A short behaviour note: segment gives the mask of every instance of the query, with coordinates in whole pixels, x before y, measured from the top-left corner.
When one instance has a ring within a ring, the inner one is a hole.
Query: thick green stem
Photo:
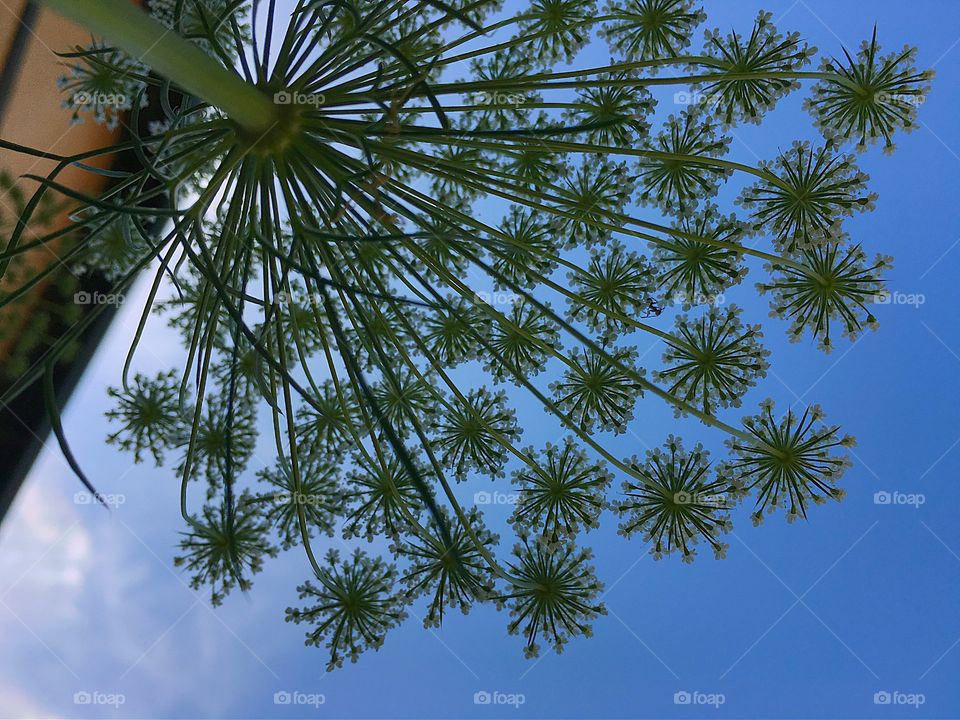
[[[216,106],[250,133],[264,134],[277,122],[278,110],[272,99],[206,54],[194,44],[184,39],[126,0],[42,0],[47,6],[125,51],[186,91]]]

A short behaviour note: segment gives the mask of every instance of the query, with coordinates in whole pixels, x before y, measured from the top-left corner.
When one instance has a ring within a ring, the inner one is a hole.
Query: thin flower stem
[[[699,410],[647,380],[638,373],[620,363],[616,363],[620,370],[628,373],[631,379],[678,409],[700,419],[703,423],[740,438],[747,442],[753,441],[749,435],[709,414]],[[521,294],[535,307],[559,324],[568,333],[591,350],[600,350],[592,340],[558,316],[548,307],[517,285],[506,278],[501,279],[511,291]],[[464,297],[473,297],[471,289],[443,268],[435,267],[430,268],[435,272]],[[493,277],[497,275],[488,264],[471,252],[464,249],[461,254]],[[418,205],[429,203],[430,199],[412,188],[404,187],[404,193],[413,204]],[[538,345],[553,357],[569,365],[571,360],[548,344],[538,341]],[[503,316],[484,302],[477,306],[494,316]],[[416,246],[408,244],[408,249],[420,256],[421,261],[425,261],[425,257]]]
[[[591,221],[592,225],[599,229],[634,237],[655,243],[664,244],[665,239],[615,224],[618,222],[641,227],[668,235],[683,238],[733,250],[739,253],[757,257],[777,266],[791,267],[799,271],[808,272],[808,268],[794,260],[738,244],[685,232],[676,228],[669,228],[658,224],[640,220],[623,214],[603,211],[603,215],[607,216],[612,222]],[[463,185],[480,189],[509,201],[562,218],[575,219],[572,214],[562,211],[556,206],[537,202],[533,199],[550,200],[547,194],[513,186],[508,183],[497,183],[506,186],[506,190],[500,190],[490,186],[472,182],[464,175],[458,178]],[[386,156],[392,153],[407,156],[412,165],[418,165],[409,156],[418,156],[416,152],[383,146],[381,152]],[[439,160],[419,165],[432,172],[438,172],[441,165],[446,164]],[[497,173],[492,170],[485,170],[490,179]]]
[[[408,97],[415,98],[425,97],[431,94],[435,97],[460,94],[489,89],[505,91],[509,89],[532,90],[578,89],[602,87],[629,87],[687,85],[706,82],[727,82],[738,80],[782,79],[787,80],[829,80],[847,85],[851,83],[835,73],[790,71],[742,73],[735,72],[665,77],[616,78],[601,76],[609,75],[622,65],[626,69],[634,63],[625,63],[620,65],[556,73],[543,73],[512,78],[498,78],[494,80],[481,80],[469,82],[432,84],[427,88],[412,88]],[[385,92],[357,93],[350,96],[351,100],[375,101],[384,99]],[[566,78],[584,78],[579,80],[571,80]]]
[[[151,67],[158,74],[169,79],[185,90],[217,107],[251,133],[264,133],[276,123],[278,115],[276,106],[268,96],[205,53],[193,43],[184,39],[126,0],[41,0],[64,17],[76,22],[93,33],[102,36],[110,42]]]

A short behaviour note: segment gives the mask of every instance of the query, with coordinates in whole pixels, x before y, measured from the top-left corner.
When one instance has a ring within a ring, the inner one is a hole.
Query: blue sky
[[[788,526],[778,514],[756,529],[739,513],[727,559],[716,563],[706,553],[691,566],[651,559],[641,541],[618,538],[612,518],[589,537],[610,615],[595,622],[595,638],[571,642],[563,655],[524,660],[521,640],[505,635],[506,615],[482,606],[466,617],[451,614],[441,630],[424,630],[414,617],[391,633],[382,649],[333,674],[324,673],[324,652],[302,646],[303,628],[282,621],[308,568],[296,549],[267,564],[249,595],[233,595],[215,612],[171,564],[179,529],[178,486],[170,471],[138,466],[106,445],[105,386],[116,381],[137,314],[136,301],[127,303],[67,409],[64,422],[76,453],[102,490],[124,498],[112,514],[74,500],[78,487],[55,447],[44,451],[0,531],[0,713],[4,717],[705,718],[951,718],[960,716],[960,528],[956,521],[960,473],[960,325],[956,318],[960,280],[960,220],[955,208],[960,166],[960,3],[937,0],[719,2],[706,0],[707,25],[747,32],[757,9],[770,10],[781,28],[798,31],[825,54],[856,47],[877,26],[885,49],[917,44],[920,68],[934,66],[938,73],[917,132],[900,136],[893,158],[872,149],[860,161],[880,197],[875,212],[851,220],[846,227],[867,250],[896,256],[889,287],[897,293],[922,296],[922,304],[884,306],[880,330],[825,357],[809,343],[791,344],[753,291],[757,270],[728,299],[745,307],[753,322],[764,321],[773,372],[743,403],[747,413],[768,395],[782,408],[814,401],[858,440],[844,503],[815,509],[808,522]],[[736,128],[730,156],[747,164],[770,158],[795,139],[816,138],[799,91],[784,101],[763,125]],[[657,445],[679,424],[657,399],[641,401],[631,431],[613,442],[623,456]],[[160,326],[139,357],[144,370],[165,368],[180,359],[176,345]],[[525,398],[516,399],[527,442],[538,445],[558,437]],[[693,422],[679,422],[683,435],[722,456],[722,436]],[[878,493],[922,496],[922,505],[876,503]],[[474,703],[477,692],[499,693],[520,705]],[[511,490],[508,482],[477,481],[463,490]],[[75,703],[75,693],[89,693],[103,703],[122,695],[123,705]],[[494,525],[506,518],[508,507],[491,506],[485,513]],[[298,693],[296,701],[323,704],[276,704],[275,693]],[[656,358],[661,350],[641,338],[638,349]],[[605,49],[597,45],[584,59],[604,60]],[[890,693],[894,703],[875,704],[876,693]],[[735,191],[721,194],[721,207],[729,207]]]

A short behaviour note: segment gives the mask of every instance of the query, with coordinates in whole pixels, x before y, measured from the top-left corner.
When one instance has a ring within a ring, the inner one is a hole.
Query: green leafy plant
[[[176,455],[186,532],[179,561],[218,603],[235,586],[245,590],[267,556],[300,544],[312,571],[287,619],[309,625],[307,644],[327,646],[331,668],[379,644],[423,597],[425,624],[440,624],[444,609],[488,602],[510,610],[509,628],[535,656],[542,641],[559,650],[605,612],[585,536],[612,514],[620,516],[623,536],[641,535],[656,558],[676,552],[689,563],[702,540],[719,558],[740,505],[752,502],[754,522],[779,508],[796,520],[814,504],[839,499],[850,440],[813,408],[776,414],[770,401],[740,423],[724,418],[768,370],[761,328],[720,299],[760,265],[772,310],[796,340],[808,334],[829,351],[837,324],[850,337],[877,323],[870,308],[890,260],[869,261],[842,229],[847,216],[874,208],[855,157],[843,151],[911,129],[933,73],[916,71],[912,50],[881,56],[876,40],[806,70],[816,53],[796,33],[782,34],[762,12],[745,34],[706,30],[701,51],[689,51],[706,13],[692,0],[617,0],[600,9],[584,0],[536,0],[521,8],[487,0],[297,0],[287,18],[270,2],[176,0],[157,4],[154,19],[122,0],[45,0],[105,39],[72,54],[67,93],[115,91],[132,117],[157,102],[165,119],[113,146],[58,160],[23,212],[28,217],[47,194],[59,192],[81,203],[69,261],[105,263],[102,243],[120,231],[135,254],[116,267],[118,291],[151,266],[155,277],[126,370],[152,310],[164,313],[184,337],[186,354],[181,372],[127,379],[114,389],[117,443],[136,457]],[[804,82],[813,85],[807,105],[824,137],[755,166],[728,160],[731,126],[756,122]],[[627,432],[639,401],[665,403],[726,437],[732,457],[716,464],[699,444],[690,451],[669,431],[663,448],[621,459],[610,448],[610,434]],[[457,483],[485,476],[504,488],[508,471],[517,494],[514,549],[507,553]],[[62,168],[116,152],[136,155],[140,170],[111,174],[112,187],[99,198],[84,197],[57,182]],[[522,446],[515,397],[541,405],[564,438],[540,450]],[[361,549],[318,562],[311,547],[322,534],[338,534],[354,545],[389,538],[392,562]],[[256,413],[269,417],[278,463],[249,482]],[[727,183],[740,183],[744,216],[723,215],[712,200]],[[645,369],[632,340],[646,335],[664,342],[662,363]],[[583,64],[578,53],[598,35],[614,58],[602,67]],[[679,107],[654,131],[656,105],[672,99]],[[25,247],[18,227],[8,241],[3,265]],[[156,301],[165,277],[176,290],[174,300]],[[192,480],[206,491],[200,509],[190,499]],[[115,113],[97,108],[85,114],[110,123]],[[156,218],[167,224],[157,236],[144,230]],[[40,367],[4,397],[30,384]]]

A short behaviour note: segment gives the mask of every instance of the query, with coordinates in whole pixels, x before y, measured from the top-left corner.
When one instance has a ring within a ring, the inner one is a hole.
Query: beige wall
[[[71,114],[61,107],[61,94],[56,85],[57,78],[65,72],[64,62],[53,53],[69,51],[90,41],[89,32],[63,20],[50,10],[42,9],[33,35],[30,40],[5,118],[0,123],[0,137],[9,141],[62,155],[67,155],[112,144],[121,136],[120,131],[112,132],[89,121],[71,126]],[[26,174],[46,175],[53,166],[54,162],[0,150],[0,165],[17,177]],[[0,58],[5,58],[19,22],[19,16],[25,4],[25,0],[3,0],[0,4]],[[69,167],[58,176],[58,182],[89,194],[96,194],[103,186],[103,177]],[[0,311],[0,322],[15,325],[28,322],[31,315],[30,306],[20,305],[13,313]],[[57,247],[36,250],[30,258],[31,264],[40,269],[57,260]],[[90,165],[109,166],[112,158],[106,157],[87,161]],[[21,181],[21,186],[28,195],[38,187],[35,182]],[[0,358],[6,355],[9,339],[0,342]],[[10,215],[10,208],[4,198],[0,198],[0,204]],[[66,211],[59,221],[60,228],[67,222]]]

